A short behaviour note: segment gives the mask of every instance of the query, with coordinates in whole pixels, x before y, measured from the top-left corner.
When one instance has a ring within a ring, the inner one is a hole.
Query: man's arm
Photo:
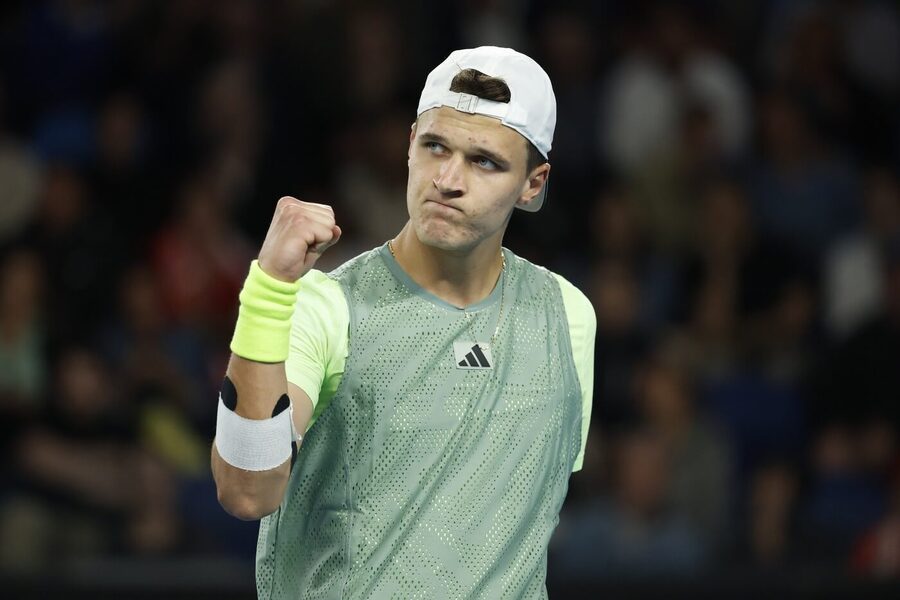
[[[293,198],[285,197],[280,200],[259,256],[259,267],[266,276],[282,282],[295,282],[308,272],[325,249],[338,241],[341,232],[334,222],[334,216],[330,207],[300,202]],[[284,362],[263,362],[238,355],[233,341],[233,353],[225,373],[236,389],[237,400],[233,412],[244,419],[259,421],[270,419],[279,399],[288,393],[293,405],[293,423],[296,431],[305,432],[313,411],[313,402],[300,388],[287,382]],[[290,474],[290,459],[269,470],[246,470],[232,465],[221,456],[214,441],[211,453],[211,467],[220,503],[227,512],[242,520],[255,520],[274,512],[282,501]],[[287,355],[287,342],[285,338],[283,357]]]
[[[559,283],[569,327],[571,345],[577,374],[582,392],[582,416],[581,447],[573,468],[573,473],[582,470],[587,440],[593,438],[589,436],[593,397],[594,375],[594,354],[597,323],[594,309],[589,299],[575,286],[559,274],[553,273]]]
[[[287,383],[285,376],[284,363],[270,364],[254,362],[232,354],[226,373],[237,390],[239,401],[235,413],[249,419],[265,419],[271,416],[276,400],[287,391],[293,404],[293,419],[296,432],[305,432],[312,415],[313,404],[305,392],[295,385]],[[219,502],[228,513],[242,520],[256,520],[275,511],[283,498],[290,471],[290,460],[273,469],[266,471],[247,471],[230,465],[220,457],[214,443],[212,448],[211,465]]]

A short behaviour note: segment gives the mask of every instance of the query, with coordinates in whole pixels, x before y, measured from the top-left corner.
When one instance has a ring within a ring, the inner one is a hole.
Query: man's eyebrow
[[[474,146],[469,149],[471,154],[484,156],[495,163],[502,168],[509,168],[510,161],[494,151],[485,148],[480,146]],[[446,146],[450,143],[442,136],[435,133],[426,132],[419,135],[420,139],[426,142],[436,142]]]
[[[434,133],[426,132],[420,135],[420,138],[426,141],[431,141],[440,143],[443,145],[447,145],[448,143],[446,139],[442,136]]]

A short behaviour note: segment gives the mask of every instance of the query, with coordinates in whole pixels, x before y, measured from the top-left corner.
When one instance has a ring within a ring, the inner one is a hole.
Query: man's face
[[[550,165],[536,168],[537,176],[527,174],[527,140],[497,119],[481,115],[463,113],[447,107],[440,107],[425,112],[418,118],[410,137],[407,203],[411,221],[418,238],[425,244],[446,250],[466,251],[495,236],[502,237],[508,218],[517,202],[526,202],[538,194]]]

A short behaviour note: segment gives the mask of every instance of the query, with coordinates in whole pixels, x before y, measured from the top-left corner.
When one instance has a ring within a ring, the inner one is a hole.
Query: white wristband
[[[215,443],[218,452],[224,461],[235,467],[250,471],[262,471],[274,469],[290,459],[292,451],[293,429],[290,410],[284,410],[273,418],[258,420],[244,418],[225,407],[220,393],[218,406]]]

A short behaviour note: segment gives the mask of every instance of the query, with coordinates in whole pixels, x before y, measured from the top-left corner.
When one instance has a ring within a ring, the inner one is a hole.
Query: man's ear
[[[522,187],[522,193],[516,203],[517,206],[526,206],[532,202],[540,193],[546,184],[551,167],[550,163],[546,162],[535,167],[528,176]]]

